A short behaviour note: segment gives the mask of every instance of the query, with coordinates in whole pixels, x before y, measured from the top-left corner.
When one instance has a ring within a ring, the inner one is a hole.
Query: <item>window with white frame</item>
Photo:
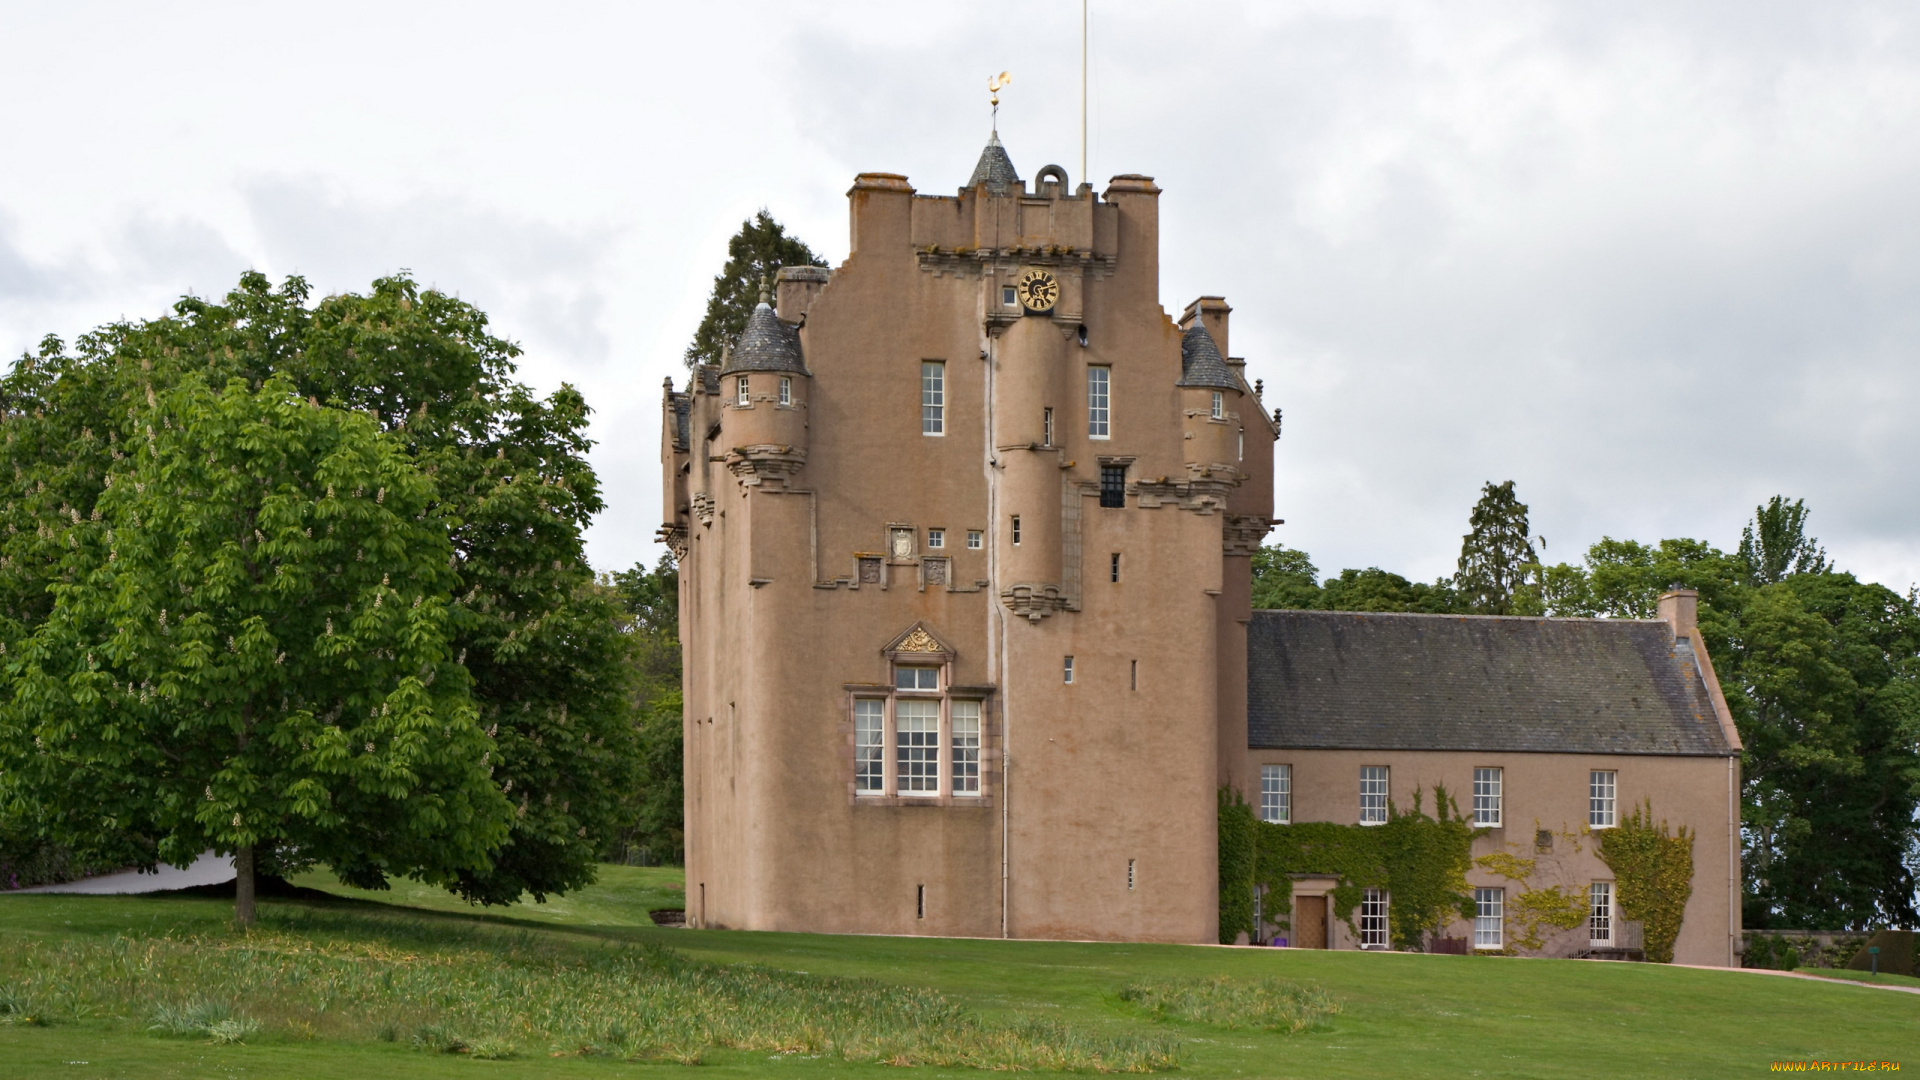
[[[1224,394],[1216,390],[1211,396],[1211,418],[1217,420],[1224,419]]]
[[[1260,820],[1271,823],[1286,824],[1290,822],[1291,810],[1291,765],[1262,765],[1260,777]]]
[[[980,701],[954,700],[951,709],[951,751],[952,793],[956,796],[974,797],[980,795],[981,735],[981,705]]]
[[[939,720],[940,704],[936,699],[896,699],[896,771],[898,790],[901,795],[924,796],[937,794],[939,789]]]
[[[1475,825],[1485,827],[1501,827],[1503,819],[1503,770],[1499,768],[1477,767],[1473,770],[1473,812]]]
[[[1590,775],[1589,823],[1590,828],[1610,828],[1616,826],[1616,807],[1617,773],[1611,770],[1591,770]]]
[[[1111,384],[1111,368],[1104,366],[1089,366],[1087,370],[1088,432],[1089,438],[1108,439],[1111,435],[1110,396]]]
[[[1016,287],[1011,285],[1002,286],[1002,302],[1004,307],[1014,307],[1018,305],[1017,291]]]
[[[783,406],[789,406],[793,405],[792,386],[792,379],[788,376],[781,376],[778,385],[778,403]]]
[[[1070,655],[1064,657],[1063,672],[1063,683],[1070,684],[1074,682],[1075,670],[1074,657]]]
[[[922,691],[938,691],[940,668],[927,666],[903,666],[895,667],[895,685],[897,690]]]
[[[743,374],[735,377],[736,407],[747,407],[750,403],[749,376]]]
[[[1021,520],[1018,514],[1011,516],[1011,542],[1013,546],[1020,546],[1022,538]]]
[[[884,700],[877,698],[861,698],[855,700],[855,771],[856,793],[875,794],[884,792]]]
[[[1359,823],[1363,825],[1385,824],[1388,819],[1388,789],[1389,769],[1384,766],[1362,766],[1360,772],[1360,812]]]
[[[1363,949],[1384,949],[1388,947],[1388,894],[1385,890],[1370,888],[1363,890],[1359,918],[1360,944]]]
[[[922,435],[935,436],[944,434],[945,387],[944,378],[944,361],[922,361]]]
[[[980,550],[983,546],[983,532],[980,530],[970,530],[967,532],[966,545],[969,550]]]
[[[1598,881],[1590,884],[1590,918],[1589,922],[1590,942],[1592,946],[1610,946],[1613,940],[1613,883]]]
[[[1475,949],[1502,949],[1504,945],[1504,888],[1474,888],[1475,915],[1473,927],[1473,945]]]
[[[1043,409],[1042,446],[1054,446],[1054,410],[1049,407]]]
[[[931,549],[944,549],[944,529],[930,528],[927,534],[927,547]]]

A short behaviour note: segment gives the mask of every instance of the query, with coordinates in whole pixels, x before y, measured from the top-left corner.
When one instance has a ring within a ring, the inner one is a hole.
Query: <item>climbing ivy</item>
[[[1613,828],[1599,832],[1598,854],[1615,874],[1618,905],[1623,917],[1643,922],[1645,957],[1652,962],[1671,963],[1692,886],[1694,833],[1683,825],[1675,834],[1664,820],[1654,826],[1650,800]]]
[[[1290,926],[1292,874],[1322,874],[1339,879],[1331,894],[1333,914],[1354,928],[1352,916],[1365,888],[1383,888],[1391,894],[1390,938],[1395,949],[1417,950],[1451,913],[1471,920],[1475,906],[1464,875],[1471,866],[1470,843],[1479,834],[1443,787],[1435,787],[1435,817],[1423,813],[1423,793],[1416,790],[1413,809],[1405,814],[1390,803],[1388,821],[1375,827],[1318,822],[1283,825],[1259,822],[1239,794],[1223,787],[1220,796],[1220,939],[1224,944],[1253,929],[1253,887],[1266,885],[1267,915],[1275,921]]]
[[[1504,913],[1509,931],[1507,951],[1518,949],[1539,950],[1545,945],[1544,930],[1548,928],[1564,931],[1576,928],[1588,917],[1588,898],[1575,887],[1550,886],[1539,888],[1525,888],[1538,869],[1537,859],[1517,856],[1505,851],[1488,854],[1473,861],[1477,866],[1523,886],[1506,899]]]

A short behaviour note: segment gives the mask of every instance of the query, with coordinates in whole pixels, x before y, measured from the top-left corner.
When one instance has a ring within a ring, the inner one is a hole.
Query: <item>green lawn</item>
[[[334,941],[371,919],[433,933],[605,952],[608,943],[660,943],[698,960],[751,963],[812,976],[848,976],[937,991],[989,1023],[1047,1019],[1093,1035],[1174,1035],[1183,1042],[1181,1076],[1719,1077],[1763,1073],[1774,1059],[1885,1060],[1920,1066],[1920,997],[1839,980],[1819,981],[1630,964],[1165,946],[849,937],[657,929],[646,911],[679,904],[677,870],[606,867],[601,884],[551,904],[476,911],[436,891],[405,887],[380,895],[343,889],[317,874],[298,882],[352,899],[318,904],[265,900],[262,923]],[[719,1051],[693,1067],[547,1055],[532,1047],[511,1061],[481,1061],[365,1038],[301,1037],[271,1023],[245,1046],[148,1034],[145,1016],[56,1016],[53,1026],[0,1025],[0,1074],[9,1077],[206,1077],[669,1076],[744,1076],[903,1075],[900,1068],[768,1052]],[[1193,975],[1276,976],[1324,988],[1343,1008],[1327,1029],[1292,1035],[1153,1022],[1117,994],[1132,979]],[[72,948],[161,935],[235,941],[225,903],[197,899],[0,896],[0,948],[32,941]],[[972,1070],[921,1066],[907,1075],[958,1076]]]

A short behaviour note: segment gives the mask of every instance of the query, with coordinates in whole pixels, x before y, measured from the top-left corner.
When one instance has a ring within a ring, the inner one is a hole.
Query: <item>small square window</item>
[[[944,529],[929,529],[927,536],[927,547],[930,549],[944,549]]]
[[[966,540],[966,545],[968,549],[977,550],[983,548],[983,533],[979,530],[968,530]]]
[[[927,666],[900,666],[895,669],[897,690],[939,690],[939,668]]]
[[[1003,306],[1009,307],[1013,307],[1017,305],[1017,292],[1015,286],[1003,286],[1002,291],[1002,300]]]

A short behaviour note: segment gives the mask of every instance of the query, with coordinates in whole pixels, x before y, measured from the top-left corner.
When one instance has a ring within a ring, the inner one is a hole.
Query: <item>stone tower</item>
[[[1228,305],[1204,296],[1174,322],[1158,301],[1158,187],[1145,175],[1116,176],[1101,195],[1047,165],[1029,189],[995,136],[957,196],[919,196],[902,175],[862,173],[851,188],[851,255],[838,269],[788,268],[721,366],[698,369],[683,392],[667,385],[663,429],[665,538],[679,559],[684,660],[688,917],[694,925],[768,930],[1211,941],[1217,929],[1215,791],[1245,764],[1250,556],[1271,525],[1274,424],[1228,353]]]

